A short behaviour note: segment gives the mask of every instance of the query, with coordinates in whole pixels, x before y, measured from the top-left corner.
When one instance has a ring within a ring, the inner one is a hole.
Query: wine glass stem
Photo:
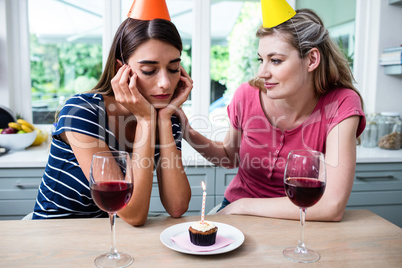
[[[300,208],[300,239],[297,247],[296,250],[301,253],[305,253],[306,252],[306,248],[304,242],[304,227],[305,223],[306,209],[304,208]]]
[[[109,213],[109,216],[111,228],[111,245],[110,254],[111,258],[113,256],[115,257],[117,254],[115,238],[115,222],[116,214],[114,213]]]

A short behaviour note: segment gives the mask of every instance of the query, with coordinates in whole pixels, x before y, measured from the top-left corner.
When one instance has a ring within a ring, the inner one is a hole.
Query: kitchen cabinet
[[[402,163],[357,163],[353,188],[347,205],[347,209],[367,209],[383,217],[397,225],[402,227]],[[32,211],[37,193],[37,189],[43,174],[43,168],[0,168],[0,220],[20,219],[25,215]],[[202,167],[185,167],[192,192],[192,198],[189,205],[189,208],[185,215],[199,215],[201,210],[202,198],[203,191],[201,185],[201,181],[205,182],[207,188],[206,211],[207,212],[223,201],[224,191],[236,174],[237,169],[225,169],[220,167],[208,166]],[[150,212],[157,215],[166,213],[160,201],[156,175],[154,175],[154,184],[151,196]]]
[[[402,228],[402,163],[358,163],[356,167],[355,178],[351,195],[346,209],[368,209]]]
[[[392,5],[402,5],[402,0],[388,0],[388,3]]]
[[[34,206],[39,184],[40,184],[44,170],[44,168],[0,168],[0,220],[11,220],[20,219],[25,215],[33,211]]]
[[[27,214],[33,211],[39,185],[41,181],[44,170],[44,168],[0,168],[0,220],[16,220],[21,219]],[[203,190],[202,191],[201,181],[205,182],[207,189],[208,197],[206,201],[206,213],[214,207],[215,203],[214,193],[215,193],[215,172],[214,168],[208,167],[204,168],[186,167],[186,171],[192,192],[192,196],[188,210],[185,215],[199,215],[201,210]],[[150,208],[151,215],[157,215],[166,213],[160,201],[156,175],[154,173],[153,190],[152,188]]]
[[[207,197],[206,201],[205,208],[206,213],[213,208],[215,204],[214,200],[215,186],[215,179],[214,168],[210,167],[185,167],[186,174],[191,188],[192,196],[189,205],[188,211],[183,215],[200,215],[202,206],[202,202],[203,190],[201,184],[203,180],[206,186]],[[159,191],[156,174],[154,174],[153,185],[151,196],[150,209],[151,214],[165,214],[166,212],[160,200],[159,195]]]
[[[227,187],[231,181],[235,176],[237,173],[237,168],[235,169],[227,169],[220,167],[216,167],[215,170],[215,185],[216,189],[215,196],[215,205],[216,205],[220,204],[223,200],[224,196],[224,193]]]

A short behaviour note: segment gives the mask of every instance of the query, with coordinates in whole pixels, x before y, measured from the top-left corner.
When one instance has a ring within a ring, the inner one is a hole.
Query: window
[[[5,50],[0,50],[1,71],[3,75],[0,84],[0,104],[7,106],[28,120],[35,113],[42,114],[33,121],[37,124],[53,121],[55,111],[69,94],[85,90],[91,87],[91,77],[97,79],[97,74],[89,74],[76,66],[77,61],[97,67],[92,69],[97,70],[101,60],[107,50],[104,46],[111,41],[110,37],[116,29],[110,29],[108,34],[105,28],[118,25],[126,15],[133,0],[105,0],[101,1],[97,0],[0,0],[0,22],[0,41]],[[228,1],[206,0],[166,0],[173,21],[179,30],[184,42],[183,64],[194,80],[194,87],[190,100],[183,106],[191,117],[201,116],[212,125],[227,125],[226,110],[218,100],[223,97],[226,105],[229,100],[225,99],[242,82],[246,81],[255,74],[256,70],[252,65],[256,50],[252,48],[256,39],[254,35],[256,30],[252,25],[260,19],[260,11],[256,11],[260,5],[260,0],[234,0]],[[364,55],[366,48],[362,40],[360,50],[354,49],[355,39],[355,26],[366,29],[367,23],[362,22],[355,24],[354,16],[360,12],[369,12],[364,9],[359,11],[359,3],[367,3],[360,0],[341,0],[337,1],[325,0],[287,0],[297,8],[312,7],[322,17],[334,38],[342,40],[342,45],[348,48],[348,55],[354,59],[354,53]],[[86,53],[93,53],[91,63],[86,55],[65,56],[48,63],[48,67],[39,69],[44,62],[41,57],[47,57],[69,46],[84,46]],[[46,18],[43,24],[34,24],[31,12],[37,7],[47,11],[38,17]],[[253,16],[252,24],[240,26],[248,8]],[[37,73],[32,72],[32,80],[31,87],[27,86],[31,73],[25,67],[31,63],[24,60],[29,57]],[[244,77],[231,76],[233,68],[238,68],[249,72]],[[29,46],[25,42],[31,32],[32,36],[31,55],[25,56]],[[38,86],[40,81],[45,82],[52,74],[54,78],[50,84]],[[63,73],[51,72],[55,66],[63,67]],[[59,21],[65,21],[70,30],[60,28]],[[32,89],[32,101],[28,104],[23,97],[29,95]],[[54,29],[46,35],[42,30],[49,27]],[[236,35],[248,37],[236,42]],[[251,59],[250,63],[241,60],[240,56]],[[364,69],[360,68],[355,76],[362,75]],[[40,45],[47,53],[38,52]],[[238,63],[230,56],[239,56]],[[29,20],[29,32],[24,28]],[[197,117],[192,122],[197,126]],[[71,64],[64,65],[63,60]],[[38,71],[47,73],[38,75]],[[114,16],[117,8],[118,17]],[[245,56],[240,53],[251,53]],[[242,45],[241,40],[248,43]],[[56,4],[63,8],[56,8]],[[103,51],[100,56],[100,47]]]
[[[56,113],[68,98],[77,93],[92,89],[96,84],[102,72],[102,53],[103,5],[99,5],[99,0],[87,1],[28,0],[30,43],[31,89],[33,124],[48,124],[54,122]]]
[[[296,8],[309,8],[314,10],[321,18],[330,35],[339,46],[348,60],[349,64],[353,68],[354,57],[355,25],[356,4],[356,0],[341,0],[333,1],[311,0],[296,0]]]
[[[261,8],[260,1],[217,1],[211,3],[211,65],[210,69],[211,81],[211,88],[209,112],[209,119],[214,126],[228,127],[227,113],[226,108],[230,101],[235,91],[241,83],[248,81],[256,75],[258,68],[257,54],[258,44],[258,40],[255,36],[256,31],[262,23],[261,18]],[[222,10],[229,10],[232,12],[222,12]]]
[[[84,1],[69,0],[65,1],[49,0],[28,0],[30,44],[32,116],[34,124],[53,123],[56,113],[68,98],[74,94],[92,89],[96,84],[102,72],[103,5],[96,0]],[[193,2],[186,0],[166,0],[173,23],[177,26],[183,41],[184,49],[182,55],[182,63],[191,76],[191,57]],[[132,0],[121,0],[121,18],[120,23],[127,18],[127,14],[132,4]],[[187,114],[191,115],[191,100],[183,106]],[[109,53],[105,48],[103,53]]]

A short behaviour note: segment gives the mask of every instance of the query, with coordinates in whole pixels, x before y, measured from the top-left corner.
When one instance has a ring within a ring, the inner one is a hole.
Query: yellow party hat
[[[134,19],[143,20],[164,19],[170,21],[171,21],[167,6],[165,0],[134,0],[129,12],[127,16]]]
[[[261,0],[262,15],[263,25],[264,28],[269,28],[274,27],[288,20],[293,17],[296,13],[294,9],[285,1],[287,0]]]

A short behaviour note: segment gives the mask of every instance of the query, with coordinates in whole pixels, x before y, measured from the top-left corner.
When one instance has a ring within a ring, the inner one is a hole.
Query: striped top
[[[92,199],[90,192],[89,183],[81,169],[71,147],[60,139],[59,135],[65,131],[71,131],[80,133],[91,136],[103,141],[108,145],[110,150],[122,150],[119,146],[117,139],[110,129],[108,124],[108,120],[102,94],[86,93],[84,94],[78,94],[69,99],[60,112],[56,130],[53,135],[48,161],[45,170],[39,189],[34,210],[33,219],[60,218],[100,217],[107,216],[107,213],[102,211],[97,207]],[[179,119],[175,116],[172,116],[172,125],[173,135],[176,142],[176,147],[181,151],[181,142],[182,136]],[[156,144],[155,153],[155,163],[157,163],[159,152],[159,146]]]

